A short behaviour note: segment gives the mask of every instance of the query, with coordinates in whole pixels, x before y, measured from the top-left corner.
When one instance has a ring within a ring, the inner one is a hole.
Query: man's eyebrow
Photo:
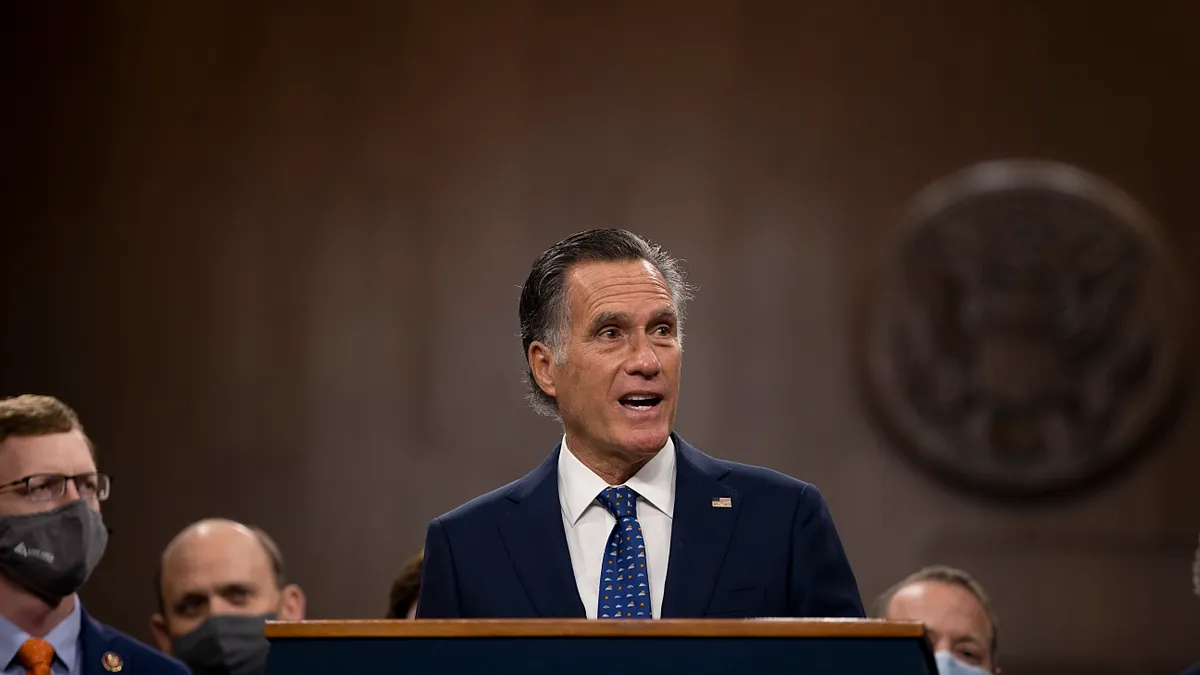
[[[633,321],[627,312],[612,310],[598,313],[591,321],[589,327],[589,333],[595,333],[605,326],[614,325],[618,326],[627,325]],[[662,323],[678,323],[678,313],[673,307],[665,306],[655,311],[647,324],[656,325]]]
[[[953,644],[957,645],[965,643],[970,643],[982,648],[983,644],[983,641],[973,636],[968,635],[964,635],[955,638],[952,640]]]
[[[678,321],[678,313],[673,307],[663,307],[656,311],[649,322],[651,325],[666,322],[674,323]]]
[[[590,323],[590,328],[589,332],[595,332],[604,327],[610,325],[623,325],[629,322],[629,318],[626,313],[618,311],[605,311],[595,316]]]

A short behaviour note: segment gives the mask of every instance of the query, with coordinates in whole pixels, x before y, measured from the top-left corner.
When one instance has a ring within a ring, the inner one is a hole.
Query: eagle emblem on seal
[[[1011,497],[1039,497],[1071,491],[1115,473],[1166,428],[1179,397],[1184,309],[1179,282],[1154,220],[1128,195],[1106,181],[1073,166],[1047,161],[999,160],[976,165],[935,182],[918,194],[885,248],[860,313],[856,336],[856,366],[871,415],[898,448],[944,482],[977,493]]]

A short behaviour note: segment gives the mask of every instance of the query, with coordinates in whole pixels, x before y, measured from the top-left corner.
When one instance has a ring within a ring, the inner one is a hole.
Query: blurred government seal
[[[1169,422],[1179,399],[1185,303],[1173,266],[1150,215],[1117,187],[1076,167],[1046,161],[1002,160],[981,163],[937,181],[918,194],[884,249],[856,327],[856,365],[870,413],[898,448],[935,476],[956,487],[993,496],[1026,498],[1062,495],[1113,475],[1153,441]]]

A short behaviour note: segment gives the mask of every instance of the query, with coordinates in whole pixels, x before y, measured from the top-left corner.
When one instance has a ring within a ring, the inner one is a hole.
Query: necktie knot
[[[636,518],[636,512],[637,492],[625,486],[606,487],[600,494],[599,498],[601,502],[610,513],[619,520],[627,518]]]
[[[23,643],[18,652],[18,660],[31,675],[49,675],[51,671],[51,664],[55,654],[55,648],[48,642],[39,638],[30,638]]]

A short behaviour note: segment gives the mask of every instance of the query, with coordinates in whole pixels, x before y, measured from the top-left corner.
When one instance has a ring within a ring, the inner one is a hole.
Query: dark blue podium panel
[[[570,629],[555,632],[553,625],[536,627],[525,634],[497,634],[486,625],[442,636],[437,630],[419,630],[420,620],[387,632],[375,627],[365,631],[306,631],[304,636],[286,636],[287,623],[267,631],[272,644],[266,675],[346,675],[350,673],[444,673],[610,675],[616,670],[636,669],[644,673],[687,673],[691,675],[791,674],[822,675],[937,675],[923,630],[899,637],[894,630],[871,634],[865,631],[798,630],[790,636],[777,628],[755,636],[754,627],[714,628],[706,622],[679,622],[679,631],[656,630],[623,635],[618,631],[582,635]]]

